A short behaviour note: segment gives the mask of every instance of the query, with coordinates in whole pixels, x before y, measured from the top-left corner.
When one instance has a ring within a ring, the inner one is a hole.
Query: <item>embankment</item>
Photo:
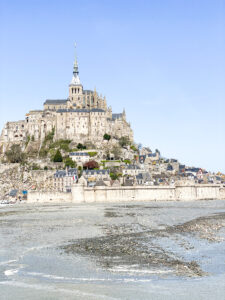
[[[103,202],[148,201],[183,201],[196,200],[225,199],[225,187],[218,185],[207,185],[175,186],[153,186],[113,187],[103,187],[89,188],[77,184],[72,187],[72,193],[54,192],[42,192],[30,191],[28,194],[28,202],[38,202],[42,203],[47,202],[65,202],[80,203],[84,202],[88,203],[95,202]]]

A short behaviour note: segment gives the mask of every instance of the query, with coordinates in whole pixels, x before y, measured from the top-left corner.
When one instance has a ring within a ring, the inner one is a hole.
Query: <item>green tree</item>
[[[98,163],[96,161],[92,160],[93,161],[86,162],[83,166],[84,169],[98,169],[99,167]]]
[[[6,154],[7,159],[12,163],[20,163],[24,162],[26,156],[25,153],[22,152],[20,145],[16,144],[13,144],[10,149],[10,150],[7,151]]]
[[[76,167],[76,162],[74,161],[69,157],[65,158],[64,161],[65,167],[69,167],[74,168]]]
[[[130,143],[129,137],[125,136],[124,136],[120,138],[119,141],[119,145],[122,147],[128,146]]]
[[[119,176],[115,173],[110,172],[110,178],[113,180],[117,180]]]
[[[105,141],[106,139],[108,142],[111,138],[111,135],[110,135],[106,133],[105,133],[103,137]]]
[[[53,161],[56,162],[62,162],[63,160],[60,150],[58,149],[55,154],[53,158]]]
[[[77,145],[77,149],[81,150],[86,149],[86,145],[85,147],[84,145],[80,143]]]

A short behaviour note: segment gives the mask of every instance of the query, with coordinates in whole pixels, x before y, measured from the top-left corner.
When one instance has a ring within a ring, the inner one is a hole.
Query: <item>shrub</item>
[[[55,132],[55,128],[53,128],[52,131],[47,134],[44,141],[46,143],[48,141],[53,141],[53,139]]]
[[[47,156],[48,152],[48,149],[47,149],[43,147],[42,146],[39,152],[39,156],[43,158]]]
[[[25,153],[22,152],[20,145],[16,144],[13,144],[10,149],[10,150],[7,151],[6,154],[7,159],[12,163],[20,163],[24,162],[24,161],[26,157]]]
[[[131,161],[127,159],[126,159],[123,161],[127,164],[131,164]]]
[[[49,147],[50,149],[57,148],[61,148],[59,149],[63,150],[67,152],[69,152],[72,150],[69,147],[70,142],[71,144],[71,140],[67,140],[62,139],[55,141],[56,142],[50,144]]]
[[[34,170],[40,170],[41,169],[39,165],[35,163],[33,163],[31,167],[33,171]]]
[[[48,170],[48,167],[46,166],[45,165],[44,170]]]
[[[97,154],[97,152],[88,152],[89,156],[92,157],[96,156]]]
[[[119,141],[119,145],[122,147],[128,146],[130,143],[129,137],[125,136],[124,136],[120,138]]]
[[[53,158],[53,161],[56,162],[62,162],[63,160],[60,150],[58,149],[55,154]]]
[[[80,143],[77,145],[77,149],[81,150],[86,149],[86,146]]]
[[[30,135],[28,135],[26,139],[25,147],[26,146],[27,148],[28,143],[29,145],[30,139]]]
[[[99,167],[98,163],[96,161],[92,160],[92,161],[87,162],[83,165],[84,169],[98,169]]]
[[[111,135],[110,135],[106,133],[105,133],[103,137],[105,141],[106,139],[108,142],[111,138]]]
[[[123,175],[120,173],[118,173],[114,171],[115,172],[111,171],[113,172],[110,172],[110,177],[112,180],[116,180]]]
[[[69,157],[65,158],[64,161],[65,167],[69,167],[74,168],[76,167],[76,162],[74,161]]]
[[[132,146],[130,147],[133,151],[137,152],[138,150],[134,145],[130,145]]]
[[[114,180],[118,179],[118,175],[115,173],[110,172],[110,177],[113,181]]]

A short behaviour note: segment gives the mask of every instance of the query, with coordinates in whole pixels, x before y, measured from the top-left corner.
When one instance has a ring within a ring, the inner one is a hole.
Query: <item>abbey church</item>
[[[53,100],[46,100],[43,105],[43,110],[32,110],[26,114],[25,120],[13,122],[7,122],[2,131],[0,142],[3,152],[7,150],[8,146],[14,143],[18,143],[25,142],[28,137],[32,137],[35,141],[43,141],[47,134],[54,129],[55,133],[54,140],[63,139],[69,139],[77,143],[93,142],[96,146],[101,145],[105,132],[113,137],[118,139],[123,136],[127,136],[132,142],[133,138],[133,132],[129,124],[126,120],[125,110],[121,113],[112,113],[112,108],[107,106],[106,98],[101,97],[95,90],[84,90],[79,77],[77,58],[75,58],[73,69],[73,76],[69,88],[69,95],[67,99]]]

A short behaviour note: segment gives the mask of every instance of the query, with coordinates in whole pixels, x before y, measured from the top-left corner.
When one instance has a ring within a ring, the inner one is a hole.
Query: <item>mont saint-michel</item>
[[[27,113],[25,120],[14,122],[8,122],[3,129],[1,136],[1,147],[4,153],[12,143],[22,143],[31,138],[41,145],[48,134],[54,130],[54,140],[65,139],[70,140],[75,143],[84,143],[93,142],[99,147],[103,141],[104,134],[106,133],[118,139],[124,136],[133,142],[133,133],[129,124],[127,124],[125,110],[121,113],[112,113],[112,108],[107,106],[106,98],[98,94],[96,90],[85,90],[80,80],[77,59],[75,59],[73,70],[73,76],[69,88],[68,99],[62,99],[46,100],[43,105],[43,110],[32,110]]]
[[[69,85],[68,95],[67,99],[47,99],[43,104],[43,110],[30,110],[22,121],[7,122],[2,131],[0,141],[2,182],[0,192],[2,200],[16,201],[24,199],[28,202],[83,202],[153,200],[168,200],[221,199],[225,197],[223,184],[225,177],[222,173],[211,173],[203,168],[186,166],[173,158],[165,158],[157,148],[154,152],[148,147],[136,144],[133,138],[133,132],[126,118],[125,108],[122,113],[113,113],[111,106],[107,106],[107,100],[95,90],[85,90],[80,79],[77,58],[75,54],[72,79]]]

